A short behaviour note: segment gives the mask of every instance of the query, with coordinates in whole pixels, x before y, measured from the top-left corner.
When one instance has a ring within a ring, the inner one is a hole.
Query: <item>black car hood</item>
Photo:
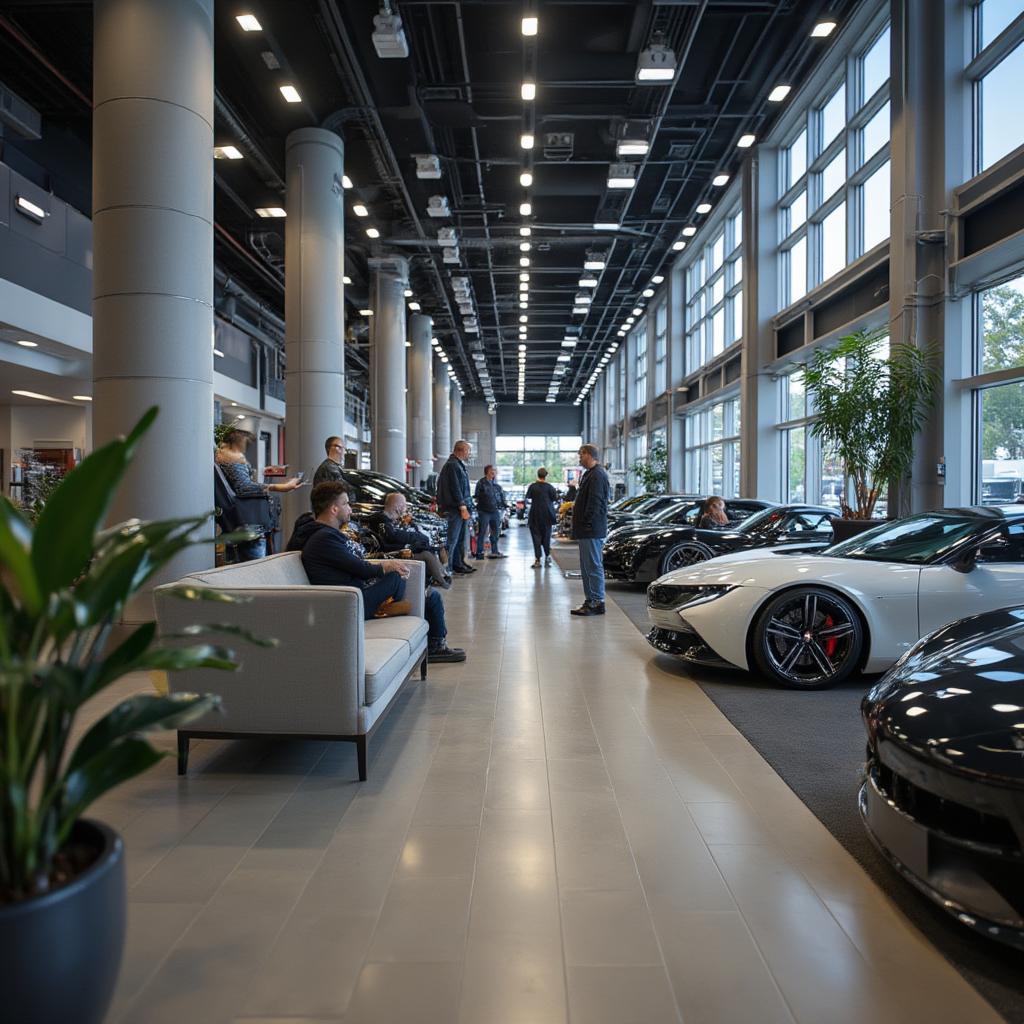
[[[609,534],[608,543],[623,542],[640,539],[674,529],[681,529],[677,527],[666,527],[663,523],[647,522],[628,523],[616,527],[614,535]],[[692,531],[692,526],[684,529]]]
[[[962,773],[994,777],[1010,784],[1024,786],[1024,609],[1008,609],[967,618],[946,626],[919,643],[891,669],[864,699],[863,711],[870,734],[909,748],[916,754]]]

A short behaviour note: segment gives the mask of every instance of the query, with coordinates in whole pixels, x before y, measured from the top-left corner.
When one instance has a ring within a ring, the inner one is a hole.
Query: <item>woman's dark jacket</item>
[[[530,527],[537,526],[542,527],[554,525],[557,521],[557,512],[555,505],[557,498],[557,493],[553,485],[540,481],[535,481],[527,489],[525,497],[530,503],[528,518],[528,523]]]

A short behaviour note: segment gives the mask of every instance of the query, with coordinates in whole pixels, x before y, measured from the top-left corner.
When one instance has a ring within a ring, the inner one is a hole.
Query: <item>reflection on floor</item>
[[[177,780],[170,759],[96,808],[126,839],[130,887],[130,935],[112,1021],[136,1024],[239,1024],[257,1021],[464,1024],[575,1022],[598,1024],[829,1022],[989,1022],[998,1017],[912,927],[695,684],[658,668],[640,634],[613,603],[604,618],[569,620],[580,589],[555,568],[531,570],[526,531],[512,527],[508,560],[487,562],[445,594],[452,642],[470,650],[465,665],[434,667],[427,683],[408,689],[371,746],[370,782],[357,784],[351,747],[316,743],[200,742],[187,780]],[[121,688],[122,695],[145,684],[137,678]]]

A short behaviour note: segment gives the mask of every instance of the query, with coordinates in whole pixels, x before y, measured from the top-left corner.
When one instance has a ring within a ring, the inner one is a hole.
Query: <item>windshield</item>
[[[672,522],[679,523],[696,520],[696,515],[702,506],[703,502],[684,502],[671,504],[653,514],[651,518],[655,522]]]
[[[769,507],[753,514],[737,527],[737,531],[744,534],[760,535],[775,531],[784,513],[778,509]]]
[[[990,522],[975,516],[929,512],[910,517],[893,523],[886,523],[825,549],[822,554],[830,556],[911,564],[927,564],[941,557],[959,542]]]
[[[630,510],[643,501],[648,500],[648,496],[642,495],[637,496],[630,496],[621,498],[610,506],[610,511],[625,511]]]
[[[1007,479],[1005,480],[991,480],[983,482],[982,493],[982,499],[1004,499],[1011,501],[1017,496],[1020,482],[1015,479]]]
[[[642,514],[650,512],[659,507],[665,498],[658,496],[644,498],[627,510],[632,514]]]

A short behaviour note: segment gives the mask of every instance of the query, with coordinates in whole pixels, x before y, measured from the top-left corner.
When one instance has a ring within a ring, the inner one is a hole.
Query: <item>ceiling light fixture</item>
[[[243,159],[243,155],[234,145],[227,145],[225,146],[219,146],[214,148],[214,159],[240,160]]]
[[[637,317],[643,314],[643,308],[639,306],[632,308],[632,315]]]
[[[353,183],[351,179],[348,175],[342,174],[342,184],[344,189],[349,189],[353,188]]]
[[[79,401],[89,402],[93,401],[92,396],[86,395],[72,395],[73,399]]]
[[[359,315],[367,317],[373,316],[373,310],[369,308],[359,309]]]
[[[815,25],[810,34],[812,38],[827,38],[835,30],[837,23],[832,20],[823,20]]]
[[[533,150],[535,141],[533,134],[525,133],[521,135],[520,142],[521,148],[525,150]]]
[[[722,187],[728,183],[730,179],[730,175],[722,173],[715,176],[712,180],[712,185],[716,187]]]
[[[45,219],[47,215],[46,211],[42,207],[23,196],[17,194],[15,202],[16,208],[18,212],[41,224]]]
[[[654,289],[650,287],[643,290],[642,295],[645,298],[649,298],[653,297],[655,293]]]
[[[374,239],[379,238],[380,234],[379,230],[373,227],[366,228],[366,233],[369,238]]]
[[[768,102],[781,102],[788,96],[791,90],[791,86],[787,85],[779,85],[772,89],[768,97]]]
[[[656,274],[651,278],[653,285],[660,285],[664,280],[664,275]]]
[[[682,229],[682,234],[687,237],[691,237],[695,235],[697,230],[695,226],[687,226]]]
[[[522,187],[530,187],[533,182],[533,176],[531,172],[527,171],[522,171],[519,180]]]
[[[528,282],[530,279],[530,274],[527,272],[520,272],[519,278],[521,282]]]
[[[26,339],[20,339],[16,342],[20,347],[31,348],[38,348],[38,343],[34,341]]]
[[[43,394],[25,390],[16,389],[12,389],[11,394],[43,401],[56,402],[62,402],[63,400]]]
[[[342,281],[344,285],[352,285],[352,279],[347,275],[343,275]]]
[[[525,101],[533,101],[536,96],[536,83],[529,81],[524,81],[521,86],[521,98]]]
[[[528,226],[521,226],[519,229],[519,234],[523,237],[527,237],[531,236],[532,232],[532,228]]]
[[[257,18],[252,14],[248,14],[237,15],[236,20],[244,32],[262,31],[262,27]]]
[[[519,209],[520,215],[525,216],[530,216],[532,213],[532,206],[529,201],[525,201],[520,204]]]
[[[283,208],[277,207],[272,207],[270,208],[256,208],[255,213],[262,218],[282,218],[286,216],[286,212]]]
[[[521,316],[520,314],[519,320],[521,324],[526,324],[528,321],[528,317],[526,314],[522,314]]]
[[[606,231],[616,231],[620,230],[620,224],[613,222],[595,222],[593,226],[595,230]]]
[[[585,254],[585,258],[583,266],[585,270],[600,271],[605,269],[607,262],[607,253],[593,251],[589,251]]]
[[[412,290],[410,289],[405,289],[403,293],[405,298],[411,298],[414,294]]]
[[[519,246],[521,252],[529,252],[531,249],[531,243],[528,241],[522,241]]]
[[[636,166],[628,163],[616,163],[610,165],[606,186],[610,189],[632,189],[636,183]]]
[[[412,301],[408,303],[408,307],[411,311],[418,312],[421,308],[420,304],[416,301]]]
[[[577,340],[570,338],[564,338],[561,343],[561,347],[566,348],[575,348],[577,344]]]
[[[279,87],[281,94],[288,103],[301,103],[301,96],[295,87],[290,84],[286,84]]]
[[[363,203],[357,203],[353,205],[352,210],[355,215],[359,217],[366,217],[369,213],[368,209]]]
[[[697,205],[695,209],[697,214],[702,215],[706,214],[710,212],[712,207],[711,203],[704,202]]]
[[[672,243],[672,251],[682,251],[686,246],[686,242],[680,239],[678,239]]]
[[[519,262],[521,267],[526,267],[530,266],[530,258],[526,256],[521,256]]]
[[[598,279],[593,277],[584,277],[578,280],[578,287],[596,287],[598,284]]]
[[[538,33],[538,18],[535,16],[527,16],[522,18],[521,25],[521,31],[523,36],[536,36]]]
[[[674,52],[661,41],[652,40],[649,46],[639,54],[635,77],[637,82],[641,84],[657,84],[671,81],[675,76],[677,64]]]
[[[397,14],[392,12],[388,0],[382,0],[380,13],[373,18],[374,30],[371,37],[377,56],[383,59],[400,59],[409,57],[409,48],[402,24],[402,18]]]
[[[756,141],[756,135],[748,133],[741,136],[737,143],[737,148],[749,148],[753,146]]]

